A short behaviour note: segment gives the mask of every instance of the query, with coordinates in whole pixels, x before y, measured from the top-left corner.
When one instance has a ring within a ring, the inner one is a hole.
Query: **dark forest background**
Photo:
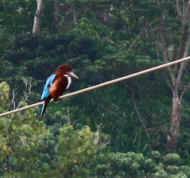
[[[190,178],[190,96],[189,92],[190,84],[190,72],[188,63],[183,63],[158,72],[152,73],[92,92],[50,104],[44,118],[40,121],[39,108],[35,108],[8,116],[0,118],[0,177],[43,178],[47,177],[54,178]],[[90,0],[0,0],[0,113],[9,110],[39,101],[45,80],[60,64],[68,63],[72,65],[76,73],[80,76],[80,80],[73,82],[71,91],[80,89],[157,65],[188,56],[190,47],[190,0]]]

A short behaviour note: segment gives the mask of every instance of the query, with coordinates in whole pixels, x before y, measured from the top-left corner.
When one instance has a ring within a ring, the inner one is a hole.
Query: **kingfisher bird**
[[[48,77],[44,86],[43,91],[41,96],[41,100],[45,102],[43,104],[42,106],[40,115],[43,116],[46,110],[46,108],[51,99],[52,99],[55,101],[62,95],[64,91],[69,89],[72,82],[72,78],[80,79],[79,78],[74,72],[71,66],[67,64],[62,64],[64,65],[59,66],[55,72]]]

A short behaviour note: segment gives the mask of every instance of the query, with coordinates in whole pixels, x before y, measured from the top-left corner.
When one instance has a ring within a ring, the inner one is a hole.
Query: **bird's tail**
[[[44,114],[46,110],[47,105],[45,101],[44,102],[41,108],[40,114],[41,118]]]
[[[46,110],[48,104],[50,100],[50,98],[47,98],[44,102],[41,108],[40,115],[42,118]]]

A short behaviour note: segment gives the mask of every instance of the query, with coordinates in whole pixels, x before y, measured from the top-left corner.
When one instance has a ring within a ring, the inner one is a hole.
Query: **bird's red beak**
[[[74,78],[76,79],[80,79],[79,78],[72,70],[70,73],[69,71],[69,75]]]

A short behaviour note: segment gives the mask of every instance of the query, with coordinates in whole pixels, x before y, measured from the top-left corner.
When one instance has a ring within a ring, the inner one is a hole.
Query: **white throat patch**
[[[70,85],[71,85],[72,81],[71,77],[68,75],[64,75],[67,79],[67,83],[68,81],[66,88],[67,89],[69,89]]]

